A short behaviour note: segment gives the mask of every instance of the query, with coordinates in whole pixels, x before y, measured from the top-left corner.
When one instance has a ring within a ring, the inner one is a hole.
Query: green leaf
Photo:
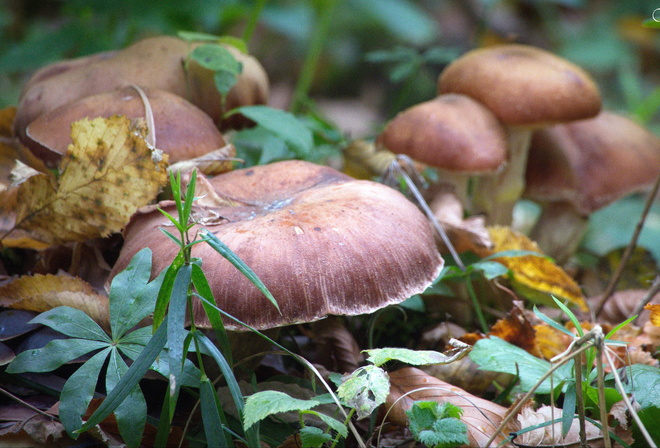
[[[82,424],[82,416],[85,412],[95,391],[100,371],[111,349],[107,348],[92,357],[72,374],[63,386],[60,397],[59,412],[60,420],[69,434],[75,437],[73,432],[78,430]]]
[[[179,270],[184,265],[184,254],[180,251],[174,261],[169,266],[167,269],[159,291],[153,315],[153,332],[158,331],[157,330],[167,314],[168,307],[172,291],[173,286]]]
[[[98,424],[114,411],[119,404],[128,396],[143,377],[156,359],[161,353],[167,341],[167,315],[161,325],[155,333],[152,338],[118,383],[79,431],[83,432]]]
[[[534,251],[526,250],[509,250],[505,251],[501,251],[483,258],[482,260],[490,260],[498,258],[509,258],[525,256],[533,256],[550,259],[550,257],[543,253]]]
[[[169,396],[171,413],[170,420],[172,419],[181,384],[181,379],[183,371],[184,349],[184,343],[187,333],[185,330],[185,322],[186,306],[191,283],[191,276],[192,268],[190,264],[185,264],[178,272],[173,286],[170,301],[168,319],[169,317],[167,341],[169,351],[168,355],[169,363]]]
[[[224,71],[216,71],[213,76],[214,80],[214,84],[216,88],[223,96],[227,94],[236,83],[238,80],[238,74],[232,72]]]
[[[254,272],[227,246],[214,234],[203,228],[200,233],[201,239],[205,241],[215,250],[231,263],[235,267],[251,282],[264,294],[279,311],[279,307],[276,300],[267,288]]]
[[[410,422],[409,427],[415,439],[427,446],[437,448],[449,448],[469,443],[467,435],[467,425],[459,420],[463,410],[459,407],[447,402],[440,403],[436,401],[422,401],[420,402],[414,402],[412,407],[406,412]]]
[[[212,71],[224,71],[238,75],[241,71],[241,65],[226,47],[213,43],[208,43],[197,46],[190,52],[189,57],[205,68]]]
[[[119,430],[122,437],[129,447],[139,447],[142,440],[142,436],[146,424],[147,414],[147,406],[145,398],[140,388],[137,384],[129,395],[118,405],[114,412]],[[117,350],[112,350],[109,359],[106,374],[106,391],[109,392],[118,384],[121,378],[127,371],[128,367],[121,357],[117,355]]]
[[[391,360],[397,360],[408,364],[415,365],[445,364],[456,359],[456,356],[448,356],[442,353],[434,351],[413,350],[402,348],[384,348],[380,349],[364,350],[370,357],[366,360],[376,366],[380,366]]]
[[[579,321],[572,311],[565,305],[558,300],[553,296],[551,297],[557,305],[567,316],[571,321],[576,329],[580,338],[584,336],[584,331]]]
[[[125,333],[136,325],[153,311],[158,293],[164,278],[164,271],[156,279],[150,282],[152,263],[152,254],[150,248],[144,248],[135,254],[128,266],[113,278],[110,288],[109,302],[110,323],[114,342],[117,342]]]
[[[642,26],[648,28],[656,29],[660,29],[660,21],[658,21],[654,19],[649,19],[642,22]]]
[[[543,313],[534,305],[533,310],[537,317],[538,317],[546,323],[556,329],[566,334],[572,338],[576,336],[566,328],[555,321]]]
[[[508,275],[510,271],[507,267],[502,264],[498,262],[492,261],[479,261],[471,265],[473,269],[481,272],[487,280],[491,280],[499,277]]]
[[[17,355],[15,359],[7,366],[6,373],[39,372],[46,372],[54,370],[60,367],[66,363],[90,352],[108,347],[108,343],[104,342],[84,339],[58,339],[50,341],[44,348],[27,350]]]
[[[100,341],[111,343],[111,339],[100,326],[85,313],[80,310],[66,306],[59,306],[40,314],[31,320],[30,323],[45,325],[59,332],[71,337],[76,338]]]
[[[202,41],[225,44],[230,45],[238,49],[243,53],[247,53],[247,44],[243,39],[232,36],[218,36],[202,32],[198,32],[178,31],[178,37],[189,42]]]
[[[303,400],[294,398],[283,392],[269,390],[257,392],[247,398],[243,412],[243,425],[246,430],[254,424],[273,414],[285,412],[307,410],[312,408],[321,404],[319,401],[312,399]]]
[[[438,23],[430,18],[421,8],[414,3],[408,0],[355,0],[354,4],[362,10],[365,15],[373,17],[380,21],[388,30],[399,38],[411,44],[420,45],[430,42],[433,38],[437,36],[439,29]]]
[[[229,114],[239,113],[254,121],[259,125],[269,130],[279,137],[297,148],[303,155],[308,154],[313,150],[313,136],[311,130],[300,120],[289,112],[260,105],[253,106],[245,106],[231,110]]]
[[[523,391],[529,391],[552,366],[549,362],[542,360],[515,346],[497,337],[491,337],[480,340],[476,343],[469,356],[481,369],[512,374],[518,373],[520,377],[520,386]],[[567,379],[572,377],[572,370],[573,362],[569,361],[552,374],[554,388]],[[548,377],[535,391],[540,394],[547,394],[551,392],[551,381]]]
[[[208,378],[204,378],[200,385],[200,405],[207,446],[222,448],[229,446],[224,434],[222,416],[224,415],[214,386]]]
[[[313,415],[320,419],[325,423],[333,430],[337,432],[340,436],[344,438],[348,436],[348,430],[344,423],[334,418],[324,414],[318,412],[313,410],[305,410],[300,413]],[[315,397],[315,401],[316,400],[323,404],[324,400],[319,399],[319,397]],[[328,398],[327,403],[334,403],[334,399]],[[323,394],[329,397],[330,394]]]
[[[569,379],[564,398],[562,409],[562,416],[561,420],[562,426],[562,436],[565,437],[568,433],[573,423],[576,410],[576,404],[577,398],[575,381]]]
[[[299,432],[301,440],[302,448],[318,448],[322,447],[325,443],[332,440],[332,436],[319,428],[314,427],[310,426],[306,426],[301,428]]]
[[[344,376],[340,385],[337,390],[337,394],[343,404],[356,410],[358,419],[364,418],[372,414],[375,409],[386,401],[387,396],[389,395],[390,385],[387,373],[380,368],[372,365],[359,368],[349,375]]]
[[[627,392],[632,393],[635,399],[642,409],[653,407],[660,408],[660,369],[657,367],[639,364],[634,364],[625,370],[631,377],[632,381],[630,381],[627,387]]]

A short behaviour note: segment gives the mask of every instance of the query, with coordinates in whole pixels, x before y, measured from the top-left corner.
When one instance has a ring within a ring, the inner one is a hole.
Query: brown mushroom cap
[[[145,105],[137,91],[132,86],[119,89],[83,98],[59,107],[35,120],[27,127],[25,143],[35,155],[49,162],[57,161],[66,151],[71,142],[70,131],[72,123],[84,118],[107,117],[114,115],[123,115],[133,119],[145,117]],[[209,116],[197,107],[177,95],[161,90],[144,89],[153,114],[156,140],[156,147],[169,154],[172,163],[197,157],[227,145],[223,137]]]
[[[43,73],[52,73],[47,76],[39,75],[40,81],[28,81],[28,87],[21,92],[17,115],[14,125],[16,135],[23,137],[26,127],[38,117],[58,107],[78,99],[134,84],[147,88],[164,90],[188,99],[207,113],[220,127],[222,117],[227,108],[223,108],[215,86],[212,72],[200,67],[192,68],[189,81],[182,65],[190,50],[203,42],[192,43],[170,36],[158,36],[139,41],[124,49],[96,59],[88,56],[82,62],[78,59],[63,65],[65,70],[43,68]],[[227,97],[226,107],[266,103],[268,84],[265,72],[257,60],[232,48],[227,47],[243,65],[244,71]]]
[[[300,161],[287,161],[230,172],[210,179],[213,193],[224,199],[235,202],[237,206],[195,207],[196,216],[206,224],[192,227],[192,233],[205,228],[214,234],[239,256],[257,274],[278,301],[282,314],[232,265],[206,244],[196,244],[191,254],[202,259],[203,267],[220,308],[258,329],[263,329],[317,320],[329,314],[354,315],[368,313],[390,304],[398,303],[429,286],[439,273],[443,262],[435,246],[431,227],[422,213],[400,193],[381,184],[353,179],[330,168]],[[111,277],[126,267],[133,255],[147,245],[153,252],[154,276],[174,259],[178,248],[157,229],[168,225],[161,212],[151,209],[136,214],[125,230],[125,243]],[[195,303],[193,312],[198,326],[209,326],[199,303]],[[166,212],[177,215],[172,202],[159,204]],[[232,321],[226,321],[228,329],[243,330]]]
[[[628,118],[612,112],[604,111],[594,118],[556,126],[537,131],[533,134],[526,174],[527,187],[525,193],[527,198],[542,202],[570,201],[580,213],[586,215],[626,195],[650,186],[660,173],[660,138]]]
[[[518,44],[511,44],[472,50],[445,68],[438,80],[438,93],[459,93],[470,96],[485,105],[505,124],[519,126],[538,125],[570,121],[596,116],[602,106],[598,87],[589,75],[579,67],[542,49]]]
[[[500,123],[489,110],[468,96],[456,94],[446,94],[414,106],[400,113],[392,119],[377,139],[377,144],[395,153],[408,155],[414,159],[432,166],[450,171],[465,173],[478,173],[493,172],[499,169],[506,161],[507,152],[505,132]]]

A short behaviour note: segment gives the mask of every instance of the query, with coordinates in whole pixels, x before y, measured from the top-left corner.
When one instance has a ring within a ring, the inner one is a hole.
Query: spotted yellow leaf
[[[512,285],[518,293],[530,300],[555,306],[550,297],[553,296],[560,300],[565,300],[585,311],[588,310],[584,297],[579,286],[563,269],[548,258],[531,255],[495,258],[512,272]],[[514,231],[507,227],[495,226],[488,228],[493,246],[493,253],[515,250],[541,252],[537,244],[524,235]]]
[[[21,184],[18,192],[16,224],[18,228],[29,231],[48,244],[56,244],[68,241],[80,241],[95,237],[102,237],[120,230],[127,222],[136,209],[151,202],[168,179],[166,168],[166,156],[148,145],[144,138],[145,131],[134,126],[128,118],[121,116],[115,116],[108,118],[84,119],[72,124],[71,136],[73,141],[62,161],[58,180],[46,173],[36,174],[28,178]]]
[[[643,308],[650,311],[650,320],[653,325],[656,326],[660,327],[660,304],[648,304]]]

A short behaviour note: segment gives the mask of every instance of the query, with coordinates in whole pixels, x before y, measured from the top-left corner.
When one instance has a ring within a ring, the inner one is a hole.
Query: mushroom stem
[[[586,231],[588,223],[588,218],[577,211],[574,205],[567,201],[560,201],[543,204],[541,214],[536,224],[532,230],[530,236],[537,243],[544,253],[555,259],[559,264],[563,264],[574,253]]]
[[[525,185],[525,174],[527,159],[532,133],[532,128],[517,126],[507,126],[507,136],[509,153],[507,163],[500,172],[493,175],[481,177],[477,184],[474,195],[474,213],[486,213],[488,225],[510,225],[512,221],[512,212],[515,204],[522,195]]]
[[[469,180],[473,173],[453,172],[439,168],[436,168],[439,177],[439,181],[444,183],[451,184],[454,188],[456,196],[465,210],[472,210],[472,202],[470,196]]]

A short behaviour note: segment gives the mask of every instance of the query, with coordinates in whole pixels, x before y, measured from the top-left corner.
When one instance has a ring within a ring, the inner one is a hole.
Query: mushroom
[[[530,235],[546,253],[563,263],[574,252],[587,227],[588,217],[591,213],[626,195],[649,187],[660,174],[660,138],[626,117],[609,111],[604,111],[594,118],[555,126],[537,131],[532,139],[526,174],[527,185],[524,196],[542,204],[542,213]]]
[[[458,93],[470,96],[490,109],[507,128],[509,150],[508,163],[498,176],[480,181],[475,192],[475,203],[477,210],[485,212],[490,222],[496,224],[510,224],[514,205],[524,191],[524,175],[530,138],[533,130],[543,126],[594,117],[602,106],[598,87],[587,73],[570,62],[541,49],[519,44],[511,44],[473,50],[451,63],[441,74],[438,81],[438,93]]]
[[[229,51],[243,64],[243,71],[237,82],[228,94],[225,105],[221,101],[214,83],[213,72],[191,63],[189,73],[184,70],[183,63],[189,52],[197,46],[207,42],[189,42],[170,36],[158,36],[142,40],[122,50],[96,58],[87,56],[83,61],[75,60],[66,64],[57,63],[66,70],[43,68],[38,81],[30,80],[21,93],[14,128],[16,135],[23,138],[27,127],[32,121],[56,108],[81,98],[106,92],[133,84],[148,88],[168,91],[189,100],[213,118],[218,126],[223,127],[222,117],[228,109],[244,105],[265,104],[268,93],[268,80],[264,70],[256,59],[228,46]]]
[[[200,257],[218,307],[259,330],[318,320],[327,315],[358,315],[400,302],[412,295],[423,291],[437,276],[444,263],[435,246],[432,230],[424,215],[400,193],[379,183],[354,179],[331,168],[301,161],[284,161],[267,165],[238,170],[217,176],[208,181],[212,190],[193,209],[198,221],[191,229],[192,234],[204,228],[218,237],[250,267],[270,290],[278,303],[281,313],[231,264],[206,244],[193,245],[192,256]],[[157,273],[173,261],[179,249],[157,229],[168,225],[168,220],[152,206],[137,213],[124,230],[125,242],[110,278],[126,267],[132,256],[145,246],[153,251],[153,275]],[[192,311],[197,327],[210,327],[200,303],[195,302]],[[176,209],[170,200],[158,206],[170,214],[176,215]],[[246,330],[235,322],[227,320],[226,327],[233,330]],[[212,198],[220,198],[216,205],[209,204]]]
[[[154,120],[154,129],[150,129],[150,135],[156,137],[156,146],[170,155],[169,161],[172,163],[197,157],[227,145],[224,138],[209,116],[200,109],[177,95],[161,90],[144,89],[148,105],[142,100],[137,90],[132,87],[126,87],[112,91],[86,97],[59,107],[33,121],[27,128],[24,143],[37,156],[49,163],[57,162],[66,151],[71,141],[70,133],[72,123],[86,117],[109,117],[113,115],[123,115],[132,119],[144,117],[150,107]]]
[[[495,173],[502,169],[506,161],[507,153],[505,131],[496,117],[486,108],[468,96],[457,94],[446,94],[414,106],[401,112],[391,120],[377,139],[377,145],[395,153],[407,155],[416,160],[438,169],[440,180],[454,185],[457,195],[466,209],[470,209],[470,202],[468,196],[468,181],[471,176]]]

